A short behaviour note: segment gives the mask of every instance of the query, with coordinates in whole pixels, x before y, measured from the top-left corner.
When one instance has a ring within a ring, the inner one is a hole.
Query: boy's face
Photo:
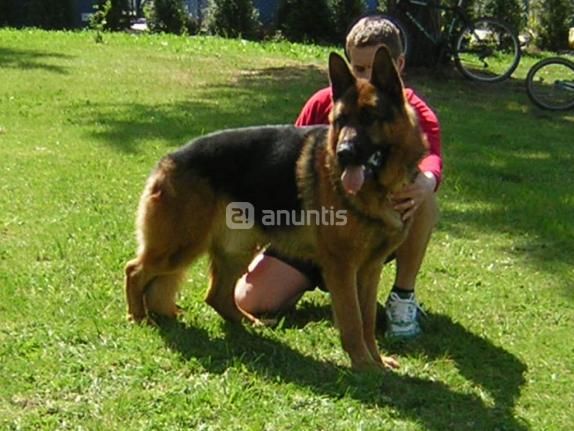
[[[370,79],[371,75],[373,58],[378,48],[383,45],[377,45],[358,47],[350,47],[349,54],[352,71],[357,78]],[[394,62],[400,72],[402,72],[404,64],[404,56],[400,55]]]

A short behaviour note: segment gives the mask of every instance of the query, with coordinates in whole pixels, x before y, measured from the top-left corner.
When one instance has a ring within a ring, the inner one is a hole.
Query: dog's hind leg
[[[135,322],[140,322],[149,318],[148,314],[150,302],[150,297],[152,300],[151,304],[157,306],[160,301],[159,297],[160,293],[160,287],[168,291],[168,296],[174,296],[177,291],[177,286],[170,287],[166,289],[168,281],[173,281],[172,272],[174,269],[147,262],[144,257],[141,256],[127,263],[125,270],[126,281],[125,285],[128,308],[128,319]],[[163,299],[161,310],[165,311],[169,308],[166,301]],[[151,290],[154,293],[150,296],[146,293]]]
[[[144,295],[146,308],[149,312],[171,318],[175,318],[181,313],[176,304],[177,295],[184,280],[186,271],[182,270],[173,273],[158,276],[146,287]]]
[[[253,257],[253,253],[233,253],[212,250],[210,253],[210,286],[205,301],[211,306],[225,319],[235,322],[240,322],[244,320],[248,320],[252,323],[259,324],[259,320],[250,314],[242,310],[236,305],[234,297],[234,291],[237,281],[246,271],[250,262]]]
[[[145,319],[147,315],[144,299],[144,294],[145,288],[154,278],[153,274],[145,272],[140,257],[128,262],[125,268],[125,290],[128,309],[128,319],[137,322],[139,322]]]
[[[139,227],[140,231],[140,248],[137,258],[128,263],[125,270],[126,278],[126,294],[128,306],[128,318],[137,322],[148,318],[148,311],[174,318],[178,314],[175,300],[187,267],[200,255],[206,250],[209,233],[209,222],[199,222],[192,226],[172,217],[167,214],[159,223],[156,218],[145,217]],[[182,234],[183,231],[189,235]]]
[[[199,178],[191,179],[180,173],[172,160],[163,159],[148,180],[140,201],[137,218],[137,234],[139,246],[137,258],[129,262],[126,267],[126,294],[128,306],[128,316],[131,320],[139,321],[149,318],[148,311],[174,317],[177,313],[175,300],[185,269],[201,254],[207,250],[215,209],[213,193],[207,184]]]
[[[185,270],[203,251],[202,242],[188,245],[185,249],[173,250],[168,249],[159,254],[155,254],[152,259],[145,251],[126,265],[126,294],[128,306],[128,319],[138,322],[149,317],[147,312],[152,312],[169,317],[177,317],[178,311],[175,300],[185,274]]]

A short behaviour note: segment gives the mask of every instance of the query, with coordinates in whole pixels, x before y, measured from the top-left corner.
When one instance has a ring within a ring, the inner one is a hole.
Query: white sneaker
[[[422,332],[419,322],[419,311],[424,313],[416,301],[414,292],[407,298],[403,299],[395,292],[391,292],[385,304],[385,312],[387,320],[387,325],[385,333],[386,337],[397,339],[407,339],[414,338]]]

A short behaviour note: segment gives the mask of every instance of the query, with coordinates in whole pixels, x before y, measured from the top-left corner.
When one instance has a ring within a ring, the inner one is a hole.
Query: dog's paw
[[[352,362],[352,370],[360,372],[373,372],[382,371],[387,368],[381,363],[374,360],[371,357],[369,360],[355,361]]]
[[[146,315],[144,316],[135,316],[131,314],[128,314],[127,318],[128,322],[132,323],[132,324],[145,326],[156,327],[158,326],[154,319]]]
[[[145,315],[135,315],[132,313],[128,313],[126,316],[126,320],[130,323],[136,324],[140,324],[143,323],[147,316]]]
[[[393,370],[399,368],[399,362],[394,358],[381,355],[379,358],[375,359],[371,358],[370,360],[358,361],[353,362],[352,365],[353,370],[364,372],[377,372]]]
[[[274,327],[278,324],[279,320],[280,319],[268,317],[261,317],[256,319],[256,321],[255,326]]]

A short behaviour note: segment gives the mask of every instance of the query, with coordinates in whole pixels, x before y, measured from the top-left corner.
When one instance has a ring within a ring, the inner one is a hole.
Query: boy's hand
[[[398,192],[397,192],[392,195],[392,199],[394,203],[394,209],[402,214],[402,220],[405,221],[412,217],[418,208],[427,198],[433,194],[436,186],[436,178],[431,172],[423,172],[422,174],[417,176],[413,184],[408,185]]]

